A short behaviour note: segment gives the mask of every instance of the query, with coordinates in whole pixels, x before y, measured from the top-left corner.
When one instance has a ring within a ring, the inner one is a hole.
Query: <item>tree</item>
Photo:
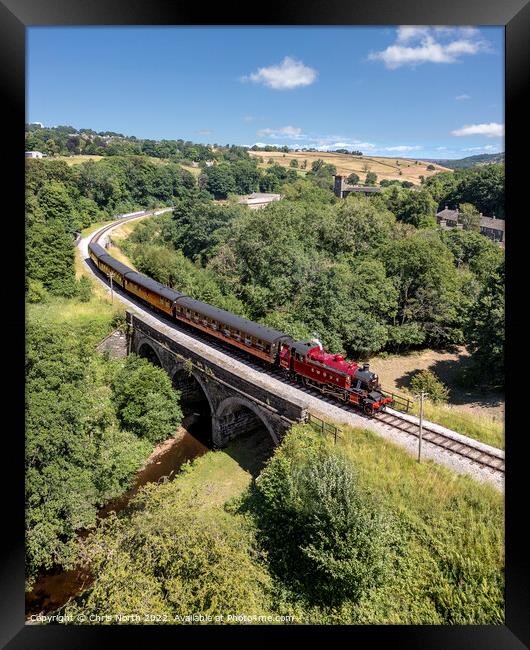
[[[468,346],[476,366],[478,382],[492,386],[502,387],[504,383],[504,351],[505,329],[505,278],[504,259],[502,259],[493,272],[489,274],[469,315],[467,331]]]
[[[355,173],[351,173],[347,178],[347,183],[351,185],[355,185],[359,183],[360,179],[360,177]]]
[[[205,189],[209,192],[217,199],[223,199],[227,197],[229,193],[233,193],[236,192],[236,184],[232,170],[230,166],[226,164],[219,164],[221,165],[212,166],[206,169],[204,175],[206,179]]]
[[[264,546],[273,572],[289,588],[304,594],[310,602],[336,606],[346,599],[358,602],[367,591],[384,583],[389,559],[396,538],[391,520],[359,486],[354,468],[347,458],[327,447],[308,426],[294,428],[284,440],[281,450],[274,456],[260,476],[256,489],[258,499],[255,508]]]
[[[461,290],[461,280],[455,268],[452,254],[442,242],[437,232],[420,230],[404,239],[388,243],[386,247],[382,248],[378,256],[384,262],[388,277],[392,277],[399,294],[396,313],[393,322],[394,327],[389,330],[390,342],[394,341],[399,346],[417,345],[423,343],[435,345],[451,342],[462,342],[462,337],[459,307],[463,298]],[[411,337],[403,338],[405,333]]]
[[[415,373],[411,381],[411,389],[416,393],[424,392],[428,393],[428,398],[434,403],[443,403],[447,401],[450,392],[434,373],[426,369],[424,369]]]
[[[292,159],[290,162],[290,167],[293,168],[298,168],[299,164],[297,159]]]
[[[413,225],[418,228],[430,228],[436,225],[435,214],[436,216],[436,203],[428,191],[424,189],[420,190],[408,190],[404,193],[400,194],[400,198],[395,205],[395,213],[397,218],[406,223]]]
[[[480,232],[480,216],[479,212],[472,204],[468,203],[463,203],[459,205],[459,213],[458,218],[459,222],[463,225],[464,230],[471,230],[476,232]]]
[[[153,365],[146,360],[135,355],[129,355],[122,370],[116,375],[113,384],[113,396],[117,406],[118,417],[123,427],[131,431],[140,438],[145,438],[152,443],[156,443],[174,434],[182,419],[182,412],[178,403],[178,394],[174,391],[169,378],[164,370]]]
[[[377,175],[373,172],[368,172],[366,176],[365,183],[365,185],[370,186],[374,186],[376,183],[377,179]]]
[[[425,168],[429,171],[435,171],[435,169],[436,169],[434,165],[430,164]]]

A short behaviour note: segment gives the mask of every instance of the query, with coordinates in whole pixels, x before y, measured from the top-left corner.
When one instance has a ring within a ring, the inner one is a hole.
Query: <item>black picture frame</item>
[[[0,645],[10,648],[94,648],[122,640],[122,635],[133,635],[134,644],[152,644],[162,633],[177,643],[191,634],[194,641],[206,635],[213,641],[228,640],[226,627],[175,628],[141,627],[24,626],[24,476],[22,420],[24,405],[23,357],[24,353],[23,232],[24,170],[20,148],[25,110],[25,28],[38,25],[331,25],[505,25],[506,207],[509,234],[506,250],[507,309],[506,435],[506,626],[352,626],[340,629],[347,643],[425,649],[519,649],[530,645],[530,573],[525,532],[525,452],[526,432],[521,414],[525,405],[527,388],[518,371],[527,367],[524,361],[527,293],[525,254],[524,175],[523,152],[526,136],[527,105],[522,98],[527,85],[530,56],[530,6],[526,0],[447,0],[437,3],[414,0],[332,1],[304,0],[265,3],[262,7],[220,3],[211,7],[167,0],[0,0],[1,86],[4,92],[6,157],[12,162],[5,169],[4,202],[12,199],[12,209],[4,212],[4,233],[10,236],[2,245],[3,300],[9,302],[3,311],[4,339],[4,375],[10,386],[4,408],[4,472],[9,476],[4,489],[4,547],[0,562],[1,613]],[[291,640],[297,641],[301,626],[277,626],[259,630],[260,635],[294,635]],[[331,635],[338,628],[311,629],[311,635]],[[237,636],[246,637],[256,628],[230,628]],[[13,426],[5,426],[9,413],[13,418]]]

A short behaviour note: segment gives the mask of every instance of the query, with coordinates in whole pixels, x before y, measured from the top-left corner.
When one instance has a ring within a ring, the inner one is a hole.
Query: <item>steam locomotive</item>
[[[307,342],[296,341],[287,334],[254,322],[185,295],[133,270],[113,257],[97,242],[91,241],[88,248],[91,260],[100,271],[127,292],[135,296],[152,307],[177,321],[185,323],[214,337],[233,347],[239,348],[272,367],[280,367],[298,381],[360,408],[369,416],[393,403],[393,399],[382,392],[377,374],[370,371],[369,364],[359,365],[345,359],[342,355],[326,353],[317,338]]]

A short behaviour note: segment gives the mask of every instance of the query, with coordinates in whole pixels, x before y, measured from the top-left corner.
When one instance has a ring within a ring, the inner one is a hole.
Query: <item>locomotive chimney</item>
[[[369,363],[365,362],[364,364],[363,362],[363,371],[368,371],[369,369]]]

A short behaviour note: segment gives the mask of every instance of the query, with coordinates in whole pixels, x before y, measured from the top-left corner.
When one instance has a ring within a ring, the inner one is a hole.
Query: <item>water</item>
[[[148,483],[156,482],[166,476],[169,480],[174,478],[182,464],[204,454],[209,448],[209,433],[204,430],[204,420],[199,421],[196,413],[186,417],[175,438],[169,439],[157,446],[145,467],[138,472],[134,484],[127,492],[104,505],[97,514],[100,519],[107,517],[112,511],[117,512],[123,510],[142,486]],[[88,571],[83,569],[65,570],[60,567],[56,567],[47,571],[43,571],[38,577],[31,592],[26,593],[26,619],[33,614],[48,614],[62,606],[71,598],[75,597],[90,585],[92,577]],[[85,529],[78,534],[80,538],[86,537],[90,531]]]

